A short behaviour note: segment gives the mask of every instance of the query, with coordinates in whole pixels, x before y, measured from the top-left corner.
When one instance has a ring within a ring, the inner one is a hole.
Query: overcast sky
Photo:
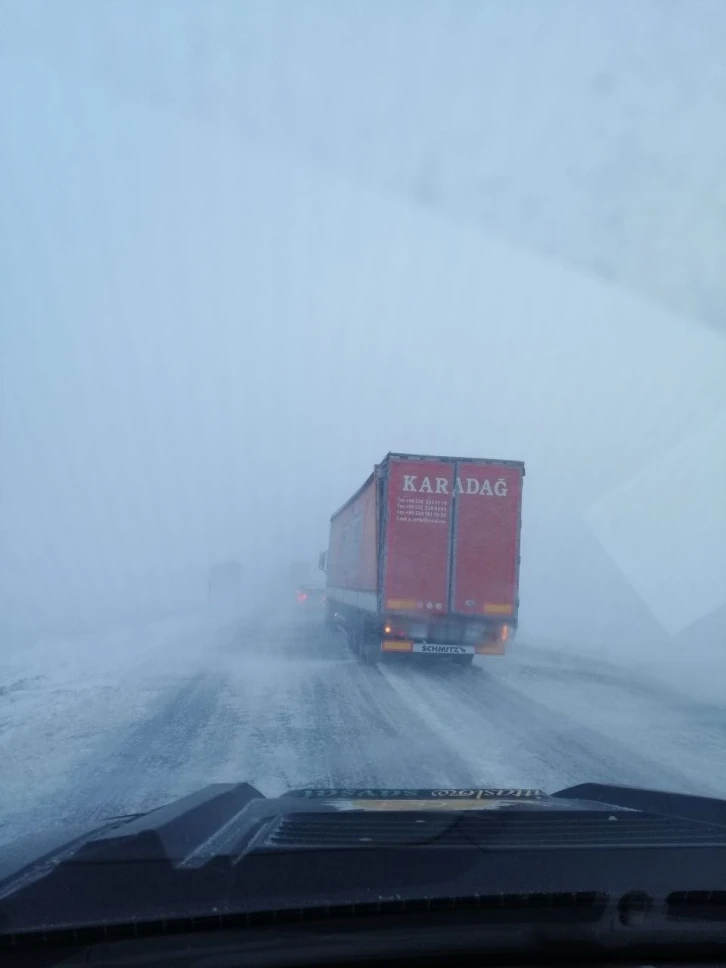
[[[11,7],[0,78],[2,221],[0,228],[0,425],[0,604],[9,624],[92,624],[129,614],[199,604],[214,561],[240,557],[256,582],[299,558],[315,559],[327,536],[327,520],[388,450],[524,459],[526,465],[521,614],[528,628],[600,644],[623,632],[636,643],[676,633],[721,602],[716,591],[693,604],[675,563],[654,579],[661,552],[645,553],[667,517],[672,561],[687,550],[688,568],[719,569],[724,500],[702,431],[726,411],[726,342],[716,326],[723,279],[699,242],[712,230],[696,216],[718,185],[698,153],[680,155],[679,184],[612,178],[575,192],[576,175],[622,132],[611,100],[611,127],[564,120],[563,90],[588,60],[575,37],[617,52],[627,78],[630,45],[674,45],[684,4],[661,4],[675,15],[672,32],[649,32],[644,1],[632,30],[618,29],[571,34],[574,62],[560,65],[552,53],[564,36],[542,26],[541,6],[524,4],[446,5],[361,5],[210,5],[156,4],[145,22],[135,4],[69,5],[67,21],[53,4]],[[655,249],[638,205],[654,213],[677,203],[689,217],[689,245],[674,231]],[[643,113],[671,100],[673,77],[642,69]],[[717,128],[712,91],[683,82],[698,108],[686,116]],[[692,548],[689,501],[714,508],[712,529],[699,518],[699,544]],[[661,508],[646,537],[624,524],[644,505]],[[537,219],[513,217],[521,186],[529,184]],[[593,80],[595,95],[622,90],[613,65]],[[592,198],[618,212],[624,232],[605,227]],[[584,263],[606,253],[596,275],[571,256],[584,238]],[[538,113],[528,115],[527,138],[516,121],[535,92]],[[473,177],[491,181],[486,212]],[[633,174],[637,166],[622,148],[620,173]],[[497,164],[481,160],[483,129]],[[681,72],[691,63],[679,46],[673,57]],[[697,24],[716,8],[693,4]],[[672,453],[687,453],[687,467],[667,463]],[[672,494],[688,495],[674,519]],[[529,151],[535,128],[546,151]],[[473,67],[495,71],[488,87]],[[689,272],[672,272],[683,255]],[[710,143],[718,159],[720,127]]]

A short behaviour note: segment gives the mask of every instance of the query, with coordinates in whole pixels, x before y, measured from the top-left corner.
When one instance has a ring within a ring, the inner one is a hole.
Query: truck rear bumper
[[[381,651],[393,653],[418,653],[438,655],[473,655],[477,654],[492,655],[505,655],[505,643],[500,641],[480,643],[475,645],[465,644],[451,644],[420,642],[395,639],[391,640],[383,639],[381,643]]]
[[[457,645],[413,642],[412,652],[417,653],[453,655],[475,654],[475,645]]]

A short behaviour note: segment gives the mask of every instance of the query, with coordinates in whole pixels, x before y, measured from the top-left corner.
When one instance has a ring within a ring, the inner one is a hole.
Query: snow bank
[[[568,672],[574,665],[596,677],[602,676],[628,680],[641,687],[664,688],[698,703],[726,706],[723,684],[726,680],[726,609],[709,616],[708,633],[695,628],[676,638],[665,636],[659,641],[637,649],[627,648],[616,641],[595,651],[589,642],[568,641],[544,637],[524,636],[511,647],[515,658]]]

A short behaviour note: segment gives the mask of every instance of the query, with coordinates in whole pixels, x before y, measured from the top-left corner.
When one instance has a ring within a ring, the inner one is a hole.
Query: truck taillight
[[[408,638],[412,636],[411,630],[402,624],[394,624],[389,622],[383,626],[383,634],[401,638]]]
[[[385,635],[391,635],[401,637],[405,637],[407,634],[406,630],[402,627],[393,625],[389,623],[385,625],[383,630]]]
[[[499,639],[502,643],[506,642],[509,638],[510,634],[510,625],[504,624],[500,626],[499,635]]]

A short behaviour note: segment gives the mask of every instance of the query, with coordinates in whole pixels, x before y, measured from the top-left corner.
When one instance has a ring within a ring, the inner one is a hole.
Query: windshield
[[[0,639],[0,848],[158,807],[210,784],[248,782],[268,798],[293,789],[554,790],[590,781],[725,797],[726,491],[726,149],[725,5],[719,0],[412,2],[112,2],[4,0],[0,10]]]

